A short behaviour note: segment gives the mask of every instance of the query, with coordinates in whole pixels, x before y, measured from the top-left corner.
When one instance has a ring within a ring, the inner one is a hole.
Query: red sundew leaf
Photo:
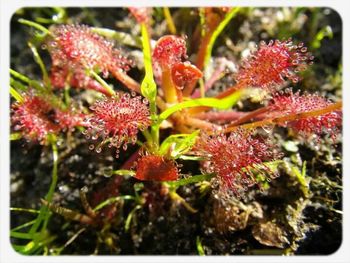
[[[171,75],[172,73],[172,79],[174,83],[178,88],[182,88],[188,84],[192,83],[192,82],[197,80],[203,76],[203,74],[197,67],[193,65],[189,62],[180,63],[182,62],[173,65]]]
[[[332,102],[316,94],[312,94],[300,95],[299,92],[295,93],[290,92],[288,93],[276,95],[271,101],[269,105],[271,111],[267,117],[275,117],[284,116],[290,114],[306,113],[307,112],[316,110],[320,110],[332,104]],[[303,135],[309,135],[314,134],[318,136],[324,133],[328,133],[334,139],[340,132],[340,128],[342,124],[342,112],[338,110],[337,111],[325,113],[319,116],[314,116],[306,118],[298,119],[288,122],[279,125],[290,127]]]
[[[303,43],[295,44],[290,40],[286,41],[272,40],[267,44],[263,41],[260,44],[258,50],[253,53],[249,58],[243,61],[241,69],[238,72],[236,76],[236,81],[239,83],[243,83],[248,86],[259,87],[270,90],[272,91],[275,87],[283,83],[284,79],[289,79],[294,83],[298,82],[300,78],[297,73],[306,69],[308,65],[312,63],[313,56],[307,52],[307,48],[303,46]]]
[[[182,58],[186,58],[186,52],[187,52],[185,39],[174,35],[167,35],[160,38],[157,42],[154,48],[152,56],[154,63],[162,68],[166,67],[170,68],[176,63],[180,62]]]
[[[219,184],[219,190],[224,193],[231,193],[238,195],[257,183],[253,175],[250,170],[252,169],[259,170],[265,173],[270,177],[274,177],[275,176],[263,162],[271,161],[278,157],[279,157],[271,143],[265,139],[260,137],[253,137],[251,132],[240,130],[238,130],[227,136],[223,134],[212,136],[202,135],[198,141],[197,148],[203,155],[207,156],[210,163],[206,169],[208,173],[216,173]]]
[[[29,92],[22,95],[24,100],[22,103],[14,103],[12,106],[12,112],[11,121],[14,129],[22,132],[25,139],[33,141],[38,141],[45,144],[48,134],[57,134],[62,131],[72,129],[77,126],[83,126],[83,121],[86,116],[77,110],[71,107],[63,111],[59,106],[55,105],[49,97],[36,95],[31,92]]]
[[[54,116],[55,114],[54,109],[47,99],[33,94],[29,93],[23,95],[24,103],[14,103],[12,106],[12,112],[11,121],[14,126],[14,129],[22,132],[23,136],[28,140],[33,141],[38,141],[43,144],[46,141],[47,135],[51,133],[56,134],[60,131],[60,126],[54,123]]]
[[[165,159],[161,156],[153,155],[148,155],[142,157],[138,160],[135,178],[144,181],[172,181],[177,180],[179,173],[174,161]]]
[[[146,129],[151,124],[150,113],[148,106],[148,101],[139,96],[133,97],[127,93],[117,98],[114,97],[110,98],[104,98],[94,103],[90,108],[94,112],[86,121],[88,127],[85,133],[85,135],[94,140],[102,137],[102,144],[107,143],[108,141],[110,147],[120,148],[122,144],[124,144],[123,148],[127,147],[126,144],[130,142],[134,144],[136,143],[138,131]],[[101,148],[96,148],[97,153],[101,151]]]
[[[75,69],[82,70],[86,68],[103,72],[106,77],[109,72],[113,72],[117,70],[129,70],[130,61],[125,58],[118,49],[114,48],[114,44],[95,33],[93,33],[89,27],[84,25],[61,25],[53,28],[52,33],[54,37],[48,41],[47,47],[52,59],[52,63],[53,67],[66,68],[67,66],[70,71],[75,72]]]

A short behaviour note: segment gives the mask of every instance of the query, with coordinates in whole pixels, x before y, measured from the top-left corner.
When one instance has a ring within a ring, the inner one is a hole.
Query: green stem
[[[31,209],[22,208],[10,207],[10,211],[15,211],[24,212],[33,213],[37,213],[41,212],[39,210]]]
[[[48,203],[51,203],[56,185],[57,185],[58,175],[58,154],[57,141],[55,136],[52,136],[51,143],[52,148],[53,164],[52,177],[52,181],[48,192],[45,198]],[[44,229],[46,229],[46,225],[47,226],[50,214],[48,213],[47,213],[44,220]]]
[[[12,69],[10,69],[10,74],[15,77],[28,84],[30,84],[32,80],[24,75]]]
[[[142,133],[146,139],[146,140],[150,146],[153,144],[153,139],[149,131],[148,130],[144,130],[143,132],[142,130]]]
[[[18,20],[19,23],[32,27],[40,31],[41,31],[46,34],[51,35],[51,33],[48,29],[41,25],[35,22],[29,20],[23,19],[22,18]]]
[[[173,20],[169,9],[168,7],[164,7],[163,10],[164,14],[169,30],[171,34],[175,35],[176,33],[176,28]]]
[[[21,94],[16,91],[13,87],[10,87],[10,93],[12,97],[14,97],[17,102],[22,103],[24,102],[24,100]]]
[[[34,224],[36,221],[37,220],[34,220],[30,221],[14,228],[10,230],[13,231],[17,231],[24,228]]]
[[[122,196],[112,197],[102,202],[96,206],[93,210],[95,212],[99,210],[108,205],[112,204],[121,200],[135,200],[135,197],[130,195],[126,195]]]
[[[239,7],[235,7],[237,8],[232,8],[232,10],[226,15],[224,19],[218,26],[212,34],[209,41],[206,51],[206,53],[204,62],[204,66],[205,68],[210,59],[212,53],[212,49],[214,45],[216,40],[221,33],[234,16],[237,14],[240,9]]]
[[[28,46],[29,46],[33,54],[35,62],[38,64],[41,70],[43,77],[43,81],[48,88],[51,89],[51,86],[50,79],[49,79],[47,71],[42,59],[41,58],[36,47],[30,42],[28,42]]]
[[[222,99],[212,98],[202,98],[185,101],[174,105],[162,112],[159,117],[159,123],[166,119],[171,115],[174,113],[186,108],[191,108],[204,106],[205,107],[210,107],[220,109],[227,109],[231,107],[237,103],[244,93],[240,90],[239,90],[227,97]]]
[[[124,226],[126,233],[129,230],[130,226],[131,220],[136,211],[142,208],[142,206],[141,205],[137,205],[129,214],[125,222],[125,226]]]
[[[110,85],[109,85],[96,73],[92,70],[88,70],[89,72],[96,80],[97,81],[102,85],[111,96],[115,96],[116,94],[115,92]]]
[[[169,193],[169,197],[170,196],[172,200],[177,201],[183,205],[188,211],[192,213],[196,213],[198,210],[194,208],[188,203],[187,203],[185,199],[184,199],[179,195],[177,194],[175,190],[171,190]]]
[[[32,87],[40,91],[45,91],[45,90],[38,81],[33,80],[18,72],[12,69],[10,69],[10,74],[16,78],[17,78],[23,82],[27,83],[28,84]]]
[[[178,187],[186,185],[209,180],[215,176],[216,175],[212,173],[210,174],[204,174],[192,176],[187,178],[181,179],[177,181],[166,182],[167,185],[171,188],[178,188]]]
[[[54,191],[57,183],[58,177],[58,151],[56,142],[56,138],[54,135],[50,135],[49,139],[51,143],[53,160],[52,180],[50,185],[49,190],[45,198],[48,203],[51,203]],[[44,221],[43,225],[42,230],[45,230],[50,216],[49,210],[47,206],[42,206],[39,212],[39,214],[34,225],[30,229],[29,233],[33,235],[37,230],[42,222],[43,221]]]
[[[205,252],[201,242],[201,240],[199,236],[197,236],[196,241],[197,251],[200,256],[205,256]]]
[[[159,130],[160,126],[158,124],[151,126],[151,132],[153,145],[155,145],[157,151],[159,148]]]

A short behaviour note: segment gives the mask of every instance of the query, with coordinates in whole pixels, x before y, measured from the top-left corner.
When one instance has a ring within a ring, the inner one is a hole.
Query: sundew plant
[[[341,244],[342,196],[342,104],[341,23],[337,12],[326,8],[250,8],[238,7],[150,8],[72,8],[53,7],[49,8],[22,8],[13,15],[11,23],[11,61],[9,90],[11,98],[10,134],[11,142],[11,244],[18,253],[26,255],[242,255],[262,255],[329,254],[335,252]]]

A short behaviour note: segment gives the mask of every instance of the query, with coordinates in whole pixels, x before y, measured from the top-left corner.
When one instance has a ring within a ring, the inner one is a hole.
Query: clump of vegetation
[[[62,254],[288,254],[332,253],[319,251],[312,237],[325,225],[316,218],[320,208],[334,222],[333,227],[340,233],[341,164],[340,141],[342,121],[342,101],[335,89],[341,85],[333,81],[328,90],[310,91],[301,83],[318,79],[317,59],[302,41],[294,40],[305,21],[294,31],[280,25],[284,32],[282,39],[252,39],[256,46],[248,50],[247,40],[238,29],[256,22],[259,12],[290,12],[289,22],[302,16],[321,16],[322,9],[258,9],[226,7],[222,8],[175,9],[171,11],[167,8],[134,8],[116,9],[115,21],[124,32],[101,26],[100,10],[79,10],[55,8],[21,10],[13,17],[16,27],[32,30],[28,45],[43,76],[12,62],[10,92],[12,96],[11,113],[11,136],[13,152],[33,151],[33,155],[11,157],[13,180],[24,177],[23,170],[39,178],[45,177],[41,185],[32,185],[37,194],[24,205],[22,200],[12,195],[13,203],[22,207],[11,207],[13,213],[26,212],[38,215],[25,223],[13,215],[11,236],[14,249],[23,254],[57,255]],[[314,34],[305,39],[317,55],[323,39],[331,38],[323,29],[312,28]],[[186,28],[181,25],[185,16],[193,20],[193,26]],[[335,250],[342,239],[332,241],[331,249]],[[30,162],[22,167],[18,158]],[[41,13],[50,14],[51,18],[42,18]]]

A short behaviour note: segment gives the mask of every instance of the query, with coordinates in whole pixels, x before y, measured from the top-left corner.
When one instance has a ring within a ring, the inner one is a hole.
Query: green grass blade
[[[141,209],[142,207],[141,205],[137,205],[129,214],[125,222],[124,228],[126,233],[127,231],[128,233],[128,231],[130,228],[131,221],[133,216],[137,210]]]
[[[141,84],[141,91],[142,95],[148,99],[150,103],[150,106],[151,114],[155,114],[156,108],[155,99],[156,101],[157,89],[156,84],[154,80],[153,73],[152,61],[151,56],[150,40],[148,34],[147,26],[144,24],[141,25],[142,35],[142,40],[143,52],[145,71],[145,76]]]
[[[238,7],[235,8],[232,8],[226,15],[224,19],[218,26],[213,33],[209,41],[206,52],[205,59],[204,68],[207,65],[210,59],[212,52],[212,50],[216,40],[221,33],[234,16],[239,12],[240,8]]]
[[[50,90],[51,89],[51,85],[49,77],[45,66],[43,60],[42,60],[36,47],[30,42],[28,42],[28,46],[29,46],[33,54],[35,62],[39,65],[41,71],[43,76],[43,81],[47,86]]]
[[[10,93],[11,95],[17,102],[22,103],[24,102],[24,100],[20,93],[19,93],[12,87],[10,87]]]
[[[44,33],[44,34],[51,35],[51,33],[48,29],[41,25],[33,21],[28,20],[24,19],[23,20],[22,18],[18,20],[19,23],[32,27]]]
[[[172,188],[178,188],[178,187],[186,185],[195,183],[204,181],[208,181],[216,175],[212,173],[211,174],[207,174],[195,175],[187,178],[181,179],[177,181],[174,181],[166,182],[167,186],[168,185]]]
[[[47,195],[45,196],[45,200],[49,203],[51,203],[54,191],[55,188],[57,183],[58,177],[58,151],[56,142],[56,138],[53,134],[50,138],[52,149],[53,164],[52,175],[52,180]],[[36,220],[37,221],[31,228],[29,232],[33,234],[33,233],[37,231],[43,221],[43,224],[42,229],[46,229],[47,224],[50,216],[50,214],[49,210],[47,206],[42,206],[39,212],[39,214]]]
[[[93,210],[95,212],[99,210],[108,205],[112,204],[121,200],[135,200],[135,197],[130,195],[126,195],[122,196],[112,197],[102,202],[96,206]]]
[[[33,80],[22,74],[12,69],[10,69],[10,74],[14,77],[18,79],[32,87],[40,91],[41,91],[45,92],[45,89],[41,86],[40,82]]]
[[[200,237],[198,236],[197,235],[196,241],[197,251],[200,256],[205,256],[204,248],[203,248]]]
[[[32,225],[37,221],[35,220],[31,220],[33,221],[30,221],[14,228],[10,230],[13,231],[17,231],[21,229],[25,228]]]

